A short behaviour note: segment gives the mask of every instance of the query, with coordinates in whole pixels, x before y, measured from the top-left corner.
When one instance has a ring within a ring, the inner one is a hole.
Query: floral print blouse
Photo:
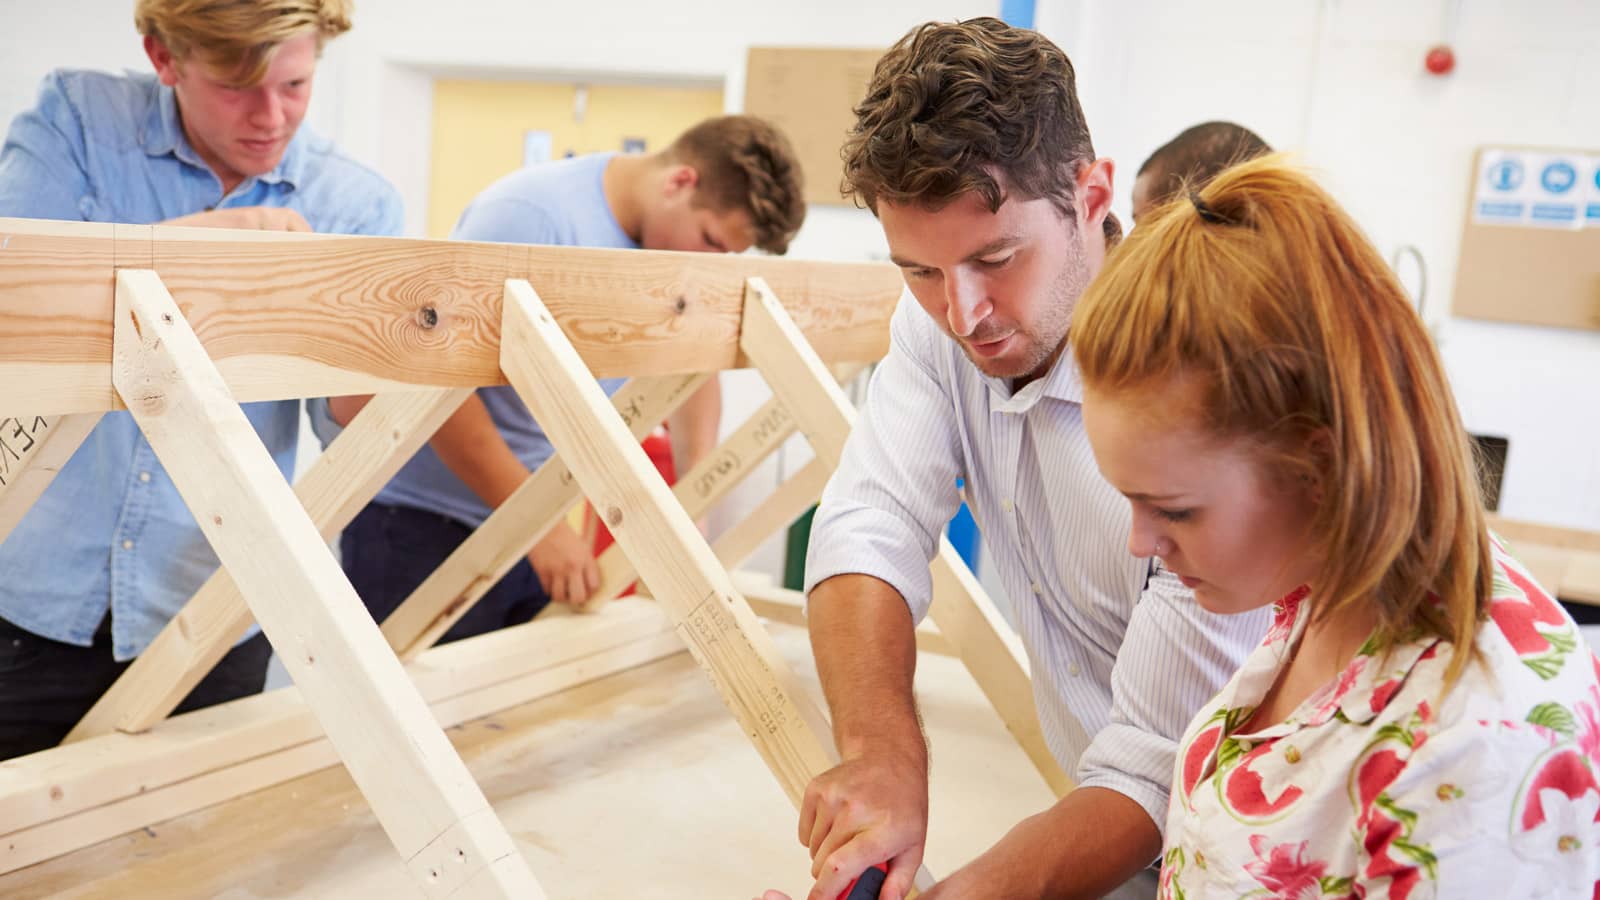
[[[1432,637],[1394,646],[1386,657],[1365,646],[1342,673],[1299,706],[1286,721],[1245,734],[1239,730],[1268,691],[1309,618],[1305,587],[1276,604],[1274,626],[1244,666],[1192,723],[1180,746],[1165,838],[1160,896],[1169,900],[1209,898],[1518,898],[1555,897],[1600,900],[1600,665],[1565,612],[1497,542],[1490,618],[1479,629],[1476,642],[1484,663],[1472,662],[1441,704],[1438,696],[1453,645]]]

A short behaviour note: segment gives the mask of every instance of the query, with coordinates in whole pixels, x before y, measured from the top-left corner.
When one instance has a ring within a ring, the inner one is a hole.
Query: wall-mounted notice
[[[1585,228],[1600,228],[1600,155],[1587,157],[1588,167],[1584,180],[1587,190],[1587,197],[1585,207]]]
[[[1480,156],[1473,201],[1473,222],[1480,224],[1567,229],[1600,227],[1600,159],[1583,154],[1507,149],[1487,149]]]
[[[1544,326],[1600,330],[1600,148],[1513,148],[1502,145],[1478,149],[1467,194],[1473,211],[1465,218],[1454,283],[1453,310],[1457,316]]]

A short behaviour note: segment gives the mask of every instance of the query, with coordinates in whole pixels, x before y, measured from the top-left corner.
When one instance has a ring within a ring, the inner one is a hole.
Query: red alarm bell
[[[1451,47],[1445,44],[1438,44],[1429,49],[1425,57],[1425,69],[1434,75],[1443,76],[1453,71],[1455,64],[1455,56]]]

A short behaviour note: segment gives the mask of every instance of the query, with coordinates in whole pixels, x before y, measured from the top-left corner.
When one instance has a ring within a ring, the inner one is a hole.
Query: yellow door
[[[434,85],[432,151],[427,234],[434,238],[446,238],[459,216],[474,197],[495,180],[522,166],[529,132],[545,132],[534,139],[537,144],[547,137],[551,158],[636,147],[652,152],[664,148],[680,133],[697,122],[723,112],[723,89],[622,85],[580,85],[573,83],[440,79]]]

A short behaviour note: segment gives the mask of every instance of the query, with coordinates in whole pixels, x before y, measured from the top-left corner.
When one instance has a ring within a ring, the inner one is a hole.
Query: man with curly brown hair
[[[592,154],[527,167],[502,178],[479,195],[463,213],[451,236],[459,239],[538,244],[712,252],[742,252],[753,245],[774,254],[784,253],[805,215],[800,169],[789,141],[772,124],[749,116],[722,116],[695,125],[658,153],[647,155]],[[461,407],[346,529],[341,540],[343,566],[369,610],[381,622],[554,450],[512,387],[482,388]],[[599,572],[590,547],[566,522],[558,522],[443,638],[453,640],[526,621],[550,602],[581,604],[599,585]],[[669,420],[676,471],[685,471],[716,445],[721,405],[720,389],[714,379]],[[331,424],[314,404],[311,417],[326,440],[366,402],[352,396],[330,400]],[[601,379],[609,394],[623,379]]]
[[[1066,55],[1043,36],[989,18],[914,28],[880,60],[845,145],[845,188],[878,216],[911,295],[892,317],[890,352],[876,374],[865,407],[813,522],[806,578],[809,629],[843,762],[807,786],[798,831],[813,858],[814,898],[832,898],[865,867],[888,860],[890,873],[881,897],[902,898],[923,855],[928,819],[928,753],[913,698],[914,628],[930,604],[929,559],[963,496],[981,526],[1029,656],[1041,727],[1054,755],[1079,785],[1051,808],[1019,823],[999,842],[931,891],[927,897],[1152,896],[1177,742],[1193,714],[1233,672],[1266,630],[1265,616],[1224,617],[1205,613],[1161,562],[1128,555],[1129,505],[1099,474],[1081,423],[1082,387],[1066,346],[1073,307],[1120,232],[1110,211],[1114,165],[1094,153]],[[1205,513],[1179,508],[1182,498],[1149,498],[1177,518]]]

